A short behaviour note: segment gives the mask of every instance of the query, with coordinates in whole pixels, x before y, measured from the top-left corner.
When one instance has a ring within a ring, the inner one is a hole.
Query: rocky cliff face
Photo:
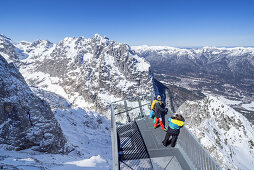
[[[9,149],[13,149],[20,150],[29,148],[34,147],[34,149],[42,152],[57,153],[64,153],[66,150],[66,141],[58,124],[48,104],[35,95],[34,94],[26,83],[23,77],[16,68],[13,63],[8,63],[0,54],[0,144],[5,144]],[[13,56],[15,57],[15,53]]]
[[[109,40],[108,38],[97,35],[90,39],[85,39],[84,37],[74,38],[66,38],[55,45],[46,40],[38,40],[32,43],[26,42],[22,42],[15,44],[15,48],[19,49],[19,52],[17,56],[21,72],[30,86],[36,86],[48,91],[53,92],[65,97],[71,104],[88,109],[95,109],[104,113],[112,100],[141,95],[139,94],[143,93],[150,92],[152,88],[152,82],[150,76],[150,65],[144,59],[137,56],[128,45]],[[58,90],[52,91],[51,85],[55,86],[59,86]],[[0,52],[7,55],[6,51],[0,48]],[[61,88],[63,92],[58,93],[59,88]],[[9,40],[9,46],[13,45]]]
[[[251,169],[254,165],[254,133],[253,128],[249,121],[243,116],[216,98],[216,97],[209,96],[204,99],[190,102],[191,101],[187,101],[182,105],[181,105],[177,111],[177,113],[182,113],[186,120],[186,125],[188,128],[205,148],[209,151],[212,157],[225,169]]]

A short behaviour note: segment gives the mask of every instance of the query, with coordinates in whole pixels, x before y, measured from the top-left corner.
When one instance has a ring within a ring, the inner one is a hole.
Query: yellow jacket
[[[158,100],[153,100],[151,107],[152,110],[155,110],[155,104],[156,104]]]

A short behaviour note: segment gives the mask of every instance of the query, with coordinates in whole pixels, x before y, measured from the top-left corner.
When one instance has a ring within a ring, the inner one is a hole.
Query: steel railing
[[[206,170],[217,170],[221,169],[219,166],[210,155],[197,140],[186,127],[183,127],[181,130],[178,141],[178,143],[183,151],[187,156],[188,158],[197,169]]]

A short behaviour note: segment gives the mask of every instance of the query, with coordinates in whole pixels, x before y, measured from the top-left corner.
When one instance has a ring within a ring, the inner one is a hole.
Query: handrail
[[[185,127],[183,127],[179,136],[179,144],[188,157],[192,162],[197,169],[204,169],[215,170],[219,170],[221,169],[214,159],[211,156],[207,151],[198,141],[194,135]]]
[[[118,115],[126,112],[126,111],[130,111],[141,107],[139,106],[133,108],[120,112],[119,112],[114,115]],[[147,103],[142,105],[141,106],[149,105],[151,103]]]
[[[143,94],[137,97],[131,97],[119,100],[118,100],[111,103],[114,104],[118,102],[119,102],[130,99],[136,99],[140,97],[140,96],[143,97],[145,96],[150,97],[148,95],[152,93],[146,93],[144,94]]]

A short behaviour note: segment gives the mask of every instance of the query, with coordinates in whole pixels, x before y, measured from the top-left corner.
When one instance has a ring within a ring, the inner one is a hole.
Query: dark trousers
[[[169,146],[167,145],[171,144],[171,147],[175,147],[178,136],[180,132],[180,130],[173,129],[172,130],[169,126],[167,132],[163,141],[163,145],[165,146]],[[172,137],[169,141],[169,139],[172,135]]]
[[[165,126],[163,127],[166,127],[165,122],[165,114],[163,114],[161,116],[163,125]]]

